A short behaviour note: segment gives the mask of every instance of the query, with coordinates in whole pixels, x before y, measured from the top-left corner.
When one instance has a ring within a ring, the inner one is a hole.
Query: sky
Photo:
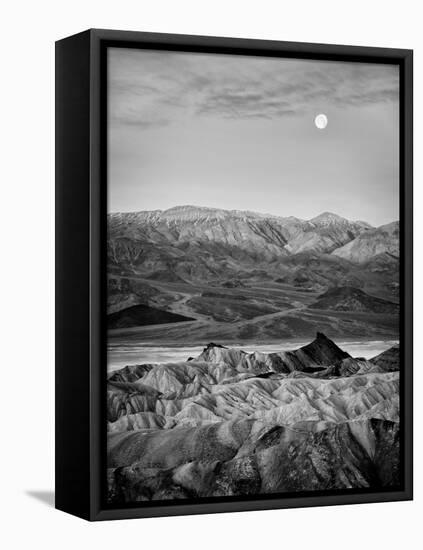
[[[357,63],[114,48],[108,49],[108,211],[115,212],[165,209],[180,205],[193,205],[253,211],[309,219],[325,211],[330,211],[350,219],[366,221],[376,226],[399,219],[399,75],[397,66],[391,65]],[[317,129],[313,120],[321,112],[327,116],[328,124],[325,129]]]

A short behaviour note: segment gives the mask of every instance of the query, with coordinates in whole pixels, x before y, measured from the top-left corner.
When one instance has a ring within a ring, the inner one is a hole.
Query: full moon
[[[315,124],[318,129],[325,129],[328,123],[328,120],[326,115],[324,114],[318,114],[315,118]]]

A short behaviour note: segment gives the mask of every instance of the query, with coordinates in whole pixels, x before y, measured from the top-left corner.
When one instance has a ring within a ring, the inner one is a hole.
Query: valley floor
[[[146,325],[142,323],[125,326],[123,317],[119,329],[116,324],[109,325],[109,337],[112,342],[115,337],[130,335],[142,341],[170,344],[187,343],[201,345],[208,341],[241,343],[251,341],[266,343],[284,340],[304,341],[312,338],[317,330],[321,330],[339,340],[355,339],[364,340],[396,339],[399,331],[399,311],[378,312],[366,309],[363,305],[333,297],[324,304],[333,303],[330,309],[318,309],[320,292],[287,284],[272,282],[250,282],[238,288],[224,288],[218,285],[151,281],[137,276],[120,278],[114,275],[115,280],[126,281],[132,292],[114,294],[109,297],[111,301],[109,319],[118,314],[123,316],[133,304],[146,303],[162,312],[164,318],[160,323]],[[178,322],[166,322],[166,316],[172,314],[191,319]],[[138,294],[134,294],[131,285],[135,285]],[[390,307],[398,308],[397,304],[389,302]],[[372,300],[377,298],[366,296]]]

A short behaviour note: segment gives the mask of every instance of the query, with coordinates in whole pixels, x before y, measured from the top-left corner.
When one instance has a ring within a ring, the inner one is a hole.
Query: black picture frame
[[[412,249],[413,83],[413,50],[208,37],[91,29],[56,42],[56,431],[56,508],[88,520],[101,520],[256,510],[408,500],[412,499],[413,462],[412,317]],[[351,490],[344,492],[257,496],[249,499],[233,498],[183,502],[144,503],[114,510],[106,505],[102,489],[105,473],[105,446],[106,424],[104,420],[105,379],[105,337],[106,194],[107,174],[106,137],[107,114],[106,101],[106,48],[116,46],[196,52],[207,52],[251,55],[397,64],[400,70],[400,323],[402,373],[400,389],[402,440],[403,485],[399,491]]]

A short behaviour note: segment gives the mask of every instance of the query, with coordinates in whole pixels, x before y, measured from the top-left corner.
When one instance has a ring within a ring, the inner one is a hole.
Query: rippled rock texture
[[[337,489],[396,487],[400,481],[399,444],[399,351],[395,347],[368,361],[352,357],[319,332],[313,342],[297,350],[268,354],[244,352],[209,343],[199,357],[178,363],[127,366],[108,378],[108,500],[115,504],[151,500],[161,500]]]

